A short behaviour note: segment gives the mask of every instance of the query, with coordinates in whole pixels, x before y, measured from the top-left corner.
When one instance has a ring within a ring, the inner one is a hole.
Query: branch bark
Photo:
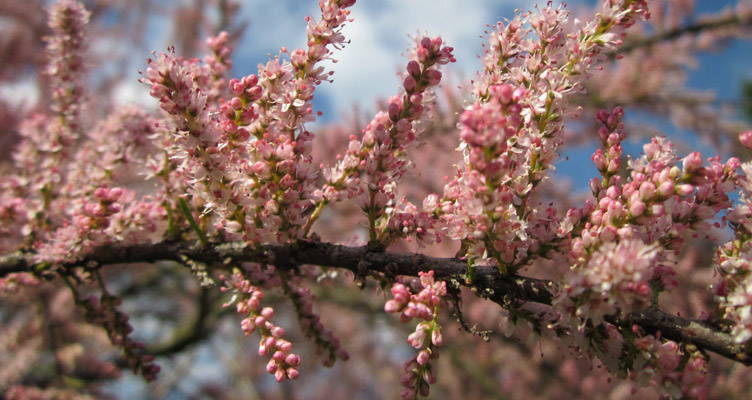
[[[640,37],[633,37],[629,39],[617,49],[610,54],[612,58],[620,54],[626,54],[641,48],[650,47],[658,43],[674,40],[689,34],[697,34],[706,31],[736,26],[745,27],[752,27],[752,15],[748,14],[730,13],[731,14],[706,18],[699,21],[664,31],[658,33],[650,36]]]
[[[418,272],[433,270],[437,278],[468,287],[478,295],[505,307],[516,302],[532,302],[551,305],[556,291],[556,285],[550,281],[521,276],[502,276],[494,266],[477,266],[473,282],[465,282],[466,263],[458,259],[433,257],[415,253],[400,254],[383,251],[367,246],[355,247],[315,241],[299,241],[284,245],[274,244],[253,248],[237,242],[219,244],[203,247],[197,242],[164,242],[126,246],[111,245],[97,248],[79,262],[61,265],[56,268],[69,269],[81,266],[102,266],[111,264],[146,263],[167,260],[181,262],[184,257],[209,264],[221,264],[228,260],[235,262],[257,262],[270,264],[282,269],[293,269],[305,264],[333,267],[352,271],[356,276],[365,274],[394,276],[399,275],[416,276]],[[682,343],[691,343],[701,349],[712,352],[745,365],[752,365],[752,357],[744,344],[736,343],[731,335],[700,320],[678,317],[655,308],[632,313],[618,321],[638,325],[647,332],[654,334],[660,332],[663,337]],[[18,252],[0,257],[0,278],[15,272],[30,272],[35,270],[34,254]]]

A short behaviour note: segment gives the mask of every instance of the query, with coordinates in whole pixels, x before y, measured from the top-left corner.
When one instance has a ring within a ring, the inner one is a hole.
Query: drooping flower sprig
[[[75,280],[67,277],[62,277],[70,289],[76,303],[84,308],[87,321],[100,326],[105,330],[112,344],[122,349],[123,357],[134,373],[140,374],[148,381],[155,380],[161,368],[154,361],[154,356],[146,353],[144,344],[131,338],[133,328],[129,322],[129,318],[127,314],[119,310],[122,300],[109,292],[99,271],[91,271],[101,293],[99,297],[92,295],[82,298],[74,284]]]
[[[283,288],[286,294],[290,299],[297,313],[299,323],[304,334],[315,342],[317,348],[317,352],[324,353],[322,364],[330,368],[337,360],[346,361],[349,359],[349,354],[341,345],[339,338],[336,337],[333,332],[324,326],[319,315],[313,310],[315,298],[310,289],[304,286],[300,278],[286,273],[281,282]]]
[[[233,293],[230,301],[223,305],[228,308],[234,304],[237,312],[245,317],[241,322],[241,327],[246,336],[258,332],[260,337],[258,353],[261,356],[270,356],[266,368],[267,372],[273,375],[278,382],[287,379],[295,379],[300,375],[297,368],[300,364],[300,357],[292,352],[292,343],[284,338],[285,329],[274,324],[271,319],[274,315],[274,310],[270,307],[262,307],[261,302],[264,297],[264,293],[259,287],[253,285],[241,272],[237,271],[228,277],[220,276],[225,285],[220,290]]]
[[[446,295],[446,282],[435,280],[433,271],[419,273],[419,289],[416,294],[406,285],[402,283],[395,283],[391,289],[392,299],[386,302],[385,311],[389,313],[399,313],[401,322],[408,322],[415,318],[419,320],[414,332],[409,335],[408,342],[412,347],[419,350],[415,358],[405,363],[401,382],[405,389],[402,393],[402,399],[415,399],[419,396],[428,396],[430,385],[434,383],[436,379],[429,361],[438,357],[438,348],[443,344],[443,338],[439,321],[439,313],[443,299]]]

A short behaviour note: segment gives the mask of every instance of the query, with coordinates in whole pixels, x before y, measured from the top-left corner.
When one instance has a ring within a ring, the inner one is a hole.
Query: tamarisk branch
[[[57,266],[61,270],[68,270],[82,266],[103,266],[115,264],[148,263],[159,261],[169,261],[182,262],[186,258],[213,266],[227,265],[227,261],[268,263],[284,270],[309,265],[332,267],[374,276],[417,276],[419,272],[434,271],[436,278],[465,286],[481,297],[488,299],[507,308],[511,302],[533,302],[551,306],[556,289],[555,284],[551,281],[516,275],[503,276],[494,266],[476,266],[473,281],[469,283],[464,279],[468,264],[460,259],[434,257],[417,253],[397,253],[381,251],[370,246],[349,246],[316,241],[299,241],[284,245],[264,245],[253,248],[238,242],[215,244],[204,247],[198,242],[166,242],[128,246],[109,245],[96,248],[79,262]],[[657,308],[648,309],[631,313],[622,319],[612,318],[610,322],[636,324],[649,333],[660,333],[663,337],[685,344],[693,344],[700,349],[712,352],[745,365],[752,365],[752,359],[743,344],[736,343],[731,335],[701,320],[685,318],[669,314]],[[35,271],[38,265],[33,261],[34,253],[19,251],[0,257],[0,278],[13,273]]]

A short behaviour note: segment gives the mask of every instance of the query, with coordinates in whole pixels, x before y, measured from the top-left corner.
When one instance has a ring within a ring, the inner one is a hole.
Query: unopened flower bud
[[[743,132],[739,135],[739,140],[742,145],[747,148],[752,149],[752,130],[747,131]]]

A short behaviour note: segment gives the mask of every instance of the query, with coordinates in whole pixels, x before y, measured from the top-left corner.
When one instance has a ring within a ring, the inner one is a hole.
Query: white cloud
[[[135,105],[140,106],[146,109],[156,109],[159,104],[157,100],[150,96],[148,87],[144,84],[138,82],[136,78],[130,78],[117,83],[113,89],[112,94],[112,100],[114,104],[119,106],[128,105]]]
[[[448,75],[469,77],[481,66],[478,57],[482,50],[483,35],[486,25],[494,23],[503,17],[499,12],[502,8],[508,12],[516,6],[525,6],[527,1],[505,2],[500,5],[498,1],[488,0],[386,0],[379,2],[363,2],[355,5],[352,15],[355,21],[346,27],[344,32],[351,42],[345,49],[337,53],[338,63],[333,66],[335,83],[322,88],[323,94],[327,95],[334,109],[340,112],[348,110],[355,103],[370,109],[377,98],[385,98],[396,93],[400,84],[394,73],[406,64],[405,52],[412,46],[412,40],[408,37],[426,33],[431,36],[441,36],[447,44],[455,48],[456,64],[444,68]]]
[[[36,79],[29,77],[28,78],[10,82],[4,82],[0,87],[0,98],[4,99],[9,104],[14,106],[31,107],[37,104],[39,96],[39,90]]]
[[[450,75],[470,77],[480,65],[477,56],[481,53],[482,35],[487,24],[492,24],[504,16],[508,16],[515,7],[527,8],[531,0],[384,0],[380,1],[364,0],[353,6],[351,15],[355,20],[345,28],[344,33],[351,43],[343,49],[335,52],[338,63],[327,66],[335,71],[333,84],[323,84],[319,92],[336,113],[350,110],[354,103],[367,109],[372,108],[377,98],[385,98],[397,92],[399,81],[394,74],[406,64],[405,51],[412,45],[409,36],[421,32],[442,37],[447,44],[454,47],[458,63],[446,69]],[[254,1],[242,8],[241,18],[249,20],[251,24],[236,54],[235,70],[239,75],[256,72],[256,63],[265,61],[268,53],[275,54],[282,45],[292,49],[305,45],[305,16],[318,14],[317,2],[313,0],[295,0],[273,1]]]
[[[237,51],[237,55],[244,59],[252,58],[261,61],[270,53],[275,56],[280,47],[284,46],[293,49],[304,45],[306,36],[306,25],[304,18],[309,15],[316,15],[318,12],[317,1],[311,1],[291,0],[279,1],[262,0],[245,3],[241,10],[240,20],[250,21],[250,25]],[[237,65],[237,69],[248,73],[255,72],[257,65]]]

